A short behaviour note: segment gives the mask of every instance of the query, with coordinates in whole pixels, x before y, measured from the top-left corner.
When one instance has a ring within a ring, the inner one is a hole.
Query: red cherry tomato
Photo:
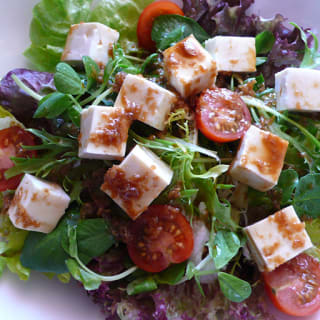
[[[155,18],[161,15],[174,14],[180,15],[184,15],[184,14],[180,7],[174,3],[170,1],[160,1],[152,3],[146,7],[140,15],[137,27],[137,34],[139,45],[144,48],[151,51],[155,50],[155,43],[151,37],[152,26]]]
[[[140,268],[149,272],[159,272],[167,268],[170,263],[181,263],[190,257],[193,247],[193,234],[191,226],[179,209],[168,205],[152,205],[136,220],[132,222],[129,233],[128,250],[130,256],[133,262]]]
[[[201,132],[208,138],[216,142],[229,142],[241,138],[251,125],[251,117],[250,112],[238,93],[229,90],[224,88],[213,88],[203,91],[197,101],[196,116],[197,125]]]
[[[35,140],[34,136],[30,133],[17,126],[14,126],[6,129],[0,130],[0,191],[11,190],[16,189],[16,188],[20,182],[22,175],[15,176],[7,180],[4,176],[5,171],[15,165],[10,159],[10,157],[36,157],[36,151],[23,149],[21,145],[35,145]]]
[[[275,270],[271,272],[263,274],[266,290],[274,305],[281,311],[292,316],[306,316],[315,313],[320,307],[320,263],[312,257],[305,254],[300,254],[300,255],[279,267]]]

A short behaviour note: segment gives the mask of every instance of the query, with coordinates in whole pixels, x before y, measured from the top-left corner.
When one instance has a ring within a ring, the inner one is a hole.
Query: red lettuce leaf
[[[285,18],[279,14],[270,19],[264,19],[254,14],[248,15],[247,10],[254,2],[254,0],[229,0],[213,1],[193,0],[184,0],[184,7],[185,14],[195,19],[212,37],[216,35],[231,35],[254,36],[265,30],[271,31],[274,35],[276,40],[272,49],[268,55],[266,63],[258,68],[258,73],[262,72],[264,76],[267,86],[274,86],[274,74],[289,66],[294,66],[298,67],[302,61],[304,45],[300,35],[297,29],[288,29],[284,24]],[[207,3],[211,3],[210,7]]]
[[[44,95],[55,90],[53,74],[45,72],[39,72],[26,69],[14,69],[7,74],[0,82],[0,104],[6,109],[13,114],[16,118],[27,126],[31,126],[32,118],[33,114],[37,108],[38,102],[28,94],[19,88],[12,78],[12,74],[15,74],[24,84],[37,93]]]

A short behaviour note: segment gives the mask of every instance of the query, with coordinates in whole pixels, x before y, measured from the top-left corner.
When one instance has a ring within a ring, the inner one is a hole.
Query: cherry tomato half
[[[224,88],[213,88],[203,91],[197,101],[196,116],[197,125],[200,130],[207,138],[216,142],[230,142],[241,138],[251,125],[251,117],[250,112],[238,93],[229,90]]]
[[[35,140],[34,136],[30,133],[17,126],[14,126],[6,129],[0,130],[0,191],[11,190],[16,189],[16,188],[20,182],[22,175],[16,176],[9,179],[5,179],[4,174],[6,170],[14,166],[14,163],[10,159],[10,157],[36,157],[36,151],[23,149],[21,145],[35,145]]]
[[[289,315],[296,316],[306,316],[315,313],[320,307],[320,263],[312,257],[305,254],[300,254],[300,255],[279,267],[275,270],[271,272],[263,274],[266,290],[275,306],[281,311]]]
[[[151,51],[155,50],[155,43],[151,37],[152,26],[155,18],[161,15],[174,14],[180,15],[184,15],[184,14],[180,7],[174,3],[170,1],[160,1],[152,3],[146,7],[140,15],[137,27],[137,34],[139,45],[144,48]]]
[[[168,205],[152,205],[136,220],[131,224],[129,232],[128,251],[133,262],[140,268],[149,272],[159,272],[167,268],[170,263],[181,263],[190,257],[193,247],[193,234],[191,226],[179,209]]]

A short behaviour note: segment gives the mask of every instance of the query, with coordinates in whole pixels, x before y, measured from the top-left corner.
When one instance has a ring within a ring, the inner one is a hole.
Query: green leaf
[[[82,269],[80,267],[76,261],[72,259],[67,259],[66,262],[67,267],[72,276],[77,280],[81,282],[86,290],[94,290],[98,289],[101,284],[101,280],[99,279]]]
[[[58,280],[62,283],[66,284],[70,282],[71,278],[71,275],[68,271],[67,273],[59,274],[57,276]]]
[[[67,63],[61,62],[56,67],[56,72],[54,76],[54,82],[56,87],[58,91],[62,93],[74,95],[83,94],[84,92],[84,88],[82,84],[81,80],[77,72],[69,65]]]
[[[306,230],[312,241],[313,245],[319,248],[320,248],[320,218],[318,218],[314,219],[305,221]]]
[[[162,39],[158,41],[157,49],[164,50],[171,46],[175,45],[178,42],[186,37],[185,35],[186,33],[186,28],[185,26],[181,26],[171,31]]]
[[[266,57],[256,57],[256,66],[259,66],[263,64],[267,61],[268,58]]]
[[[197,40],[201,43],[210,38],[205,30],[195,21],[193,19],[178,15],[163,15],[156,18],[153,24],[151,36],[156,43],[159,49],[163,50],[175,43],[183,39],[192,34],[194,35]]]
[[[86,264],[92,260],[93,258],[101,255],[104,253],[115,244],[115,240],[111,233],[107,224],[105,220],[99,218],[95,219],[80,220],[76,228],[71,228],[71,232],[69,235],[69,240],[66,233],[63,236],[62,241],[62,245],[65,250],[73,257],[79,255],[80,260]],[[75,248],[74,241],[75,238],[77,238],[77,245]],[[73,249],[73,252],[70,252],[70,245]],[[74,251],[77,249],[77,252]]]
[[[80,259],[85,263],[89,262],[93,258],[99,256],[104,253],[115,244],[115,240],[111,233],[107,224],[104,219],[89,219],[80,221],[77,228],[77,239],[79,255]]]
[[[150,55],[145,59],[145,60],[141,67],[141,73],[144,74],[146,69],[149,65],[151,65],[155,62],[156,62],[159,56],[159,54],[158,53],[154,53]]]
[[[207,179],[211,178],[215,180],[216,179],[221,175],[229,170],[229,165],[217,165],[211,168],[207,171],[205,173],[197,175],[198,174],[193,174],[191,175],[195,178],[203,179]]]
[[[75,260],[71,259],[67,259],[65,262],[68,269],[71,274],[75,280],[81,281],[80,274],[80,268],[78,264]]]
[[[286,169],[288,170],[283,170],[280,175],[277,186],[275,188],[280,191],[281,191],[282,195],[281,201],[281,205],[286,205],[292,197],[293,193],[299,182],[299,178],[298,174],[295,170],[291,169]]]
[[[65,231],[66,233],[67,220],[63,219],[55,229],[51,233],[47,234],[36,232],[29,232],[29,233],[25,241],[21,256],[21,263],[24,267],[32,269],[38,271],[45,272],[64,273],[68,271],[65,262],[65,260],[69,257],[61,245],[62,236]]]
[[[33,17],[29,32],[32,44],[24,53],[27,58],[34,64],[36,68],[42,71],[48,71],[52,72],[55,70],[55,66],[59,63],[69,29],[72,24],[76,24],[82,22],[86,22],[89,20],[90,8],[92,0],[67,0],[63,1],[59,0],[42,0],[33,8]]]
[[[0,257],[0,277],[1,277],[7,264],[6,259],[5,257],[1,256]]]
[[[241,246],[240,240],[236,233],[231,231],[223,230],[219,230],[216,234],[214,240],[212,251],[213,255],[212,257],[214,261],[216,269],[222,269],[238,252]]]
[[[269,52],[272,48],[274,44],[275,40],[275,38],[272,32],[267,30],[260,33],[255,37],[256,53],[257,55],[261,54],[265,54]]]
[[[145,292],[149,292],[157,289],[157,284],[153,278],[151,277],[147,277],[145,278],[140,278],[133,281],[128,284],[127,289],[127,293],[128,295],[132,295],[139,294]]]
[[[57,47],[49,47],[51,46],[43,47],[39,47],[33,44],[31,44],[31,46],[24,52],[24,56],[34,65],[34,69],[41,71],[54,72],[56,66],[60,61],[63,50],[63,48]]]
[[[91,290],[97,290],[100,286],[102,281],[89,273],[82,269],[80,269],[80,277],[81,281],[84,285],[85,289],[90,291]]]
[[[315,68],[319,66],[320,64],[320,54],[318,51],[318,40],[316,36],[311,32],[309,33],[313,36],[314,43],[312,48],[309,48],[308,43],[308,39],[306,34],[301,27],[300,27],[296,24],[292,22],[290,24],[292,25],[300,31],[301,37],[305,45],[304,54],[303,60],[302,61],[300,65],[301,68]]]
[[[19,229],[13,228],[9,234],[7,235],[5,245],[5,251],[1,253],[6,253],[6,256],[10,256],[11,254],[20,252],[22,249],[26,238],[28,234],[28,231]]]
[[[188,280],[191,280],[193,278],[197,271],[193,262],[191,261],[189,261],[187,265],[186,271],[185,273]]]
[[[225,200],[225,203],[221,203],[219,200],[217,193],[215,192],[213,196],[213,212],[215,217],[221,222],[227,226],[231,227],[231,229],[237,229],[238,227],[236,223],[233,220],[231,216],[231,206],[229,202]]]
[[[61,240],[62,246],[69,255],[73,258],[77,258],[78,256],[77,236],[77,229],[76,231],[77,225],[71,226],[69,225],[67,229],[68,240],[67,243],[67,247],[65,247],[64,242],[64,238]]]
[[[36,150],[51,149],[56,150],[57,148],[62,150],[60,151],[66,151],[72,149],[76,152],[78,148],[78,144],[76,138],[70,137],[65,137],[54,135],[49,133],[43,129],[42,130],[32,129],[27,129],[27,131],[32,133],[34,135],[41,139],[43,144],[42,145],[38,145],[37,147],[42,146],[41,149],[34,149]]]
[[[35,118],[42,118],[53,119],[65,112],[65,110],[69,108],[70,107],[72,102],[68,96],[68,95],[62,93],[56,92],[54,92],[46,96],[40,101],[37,109],[33,116]]]
[[[177,284],[183,277],[185,273],[186,269],[186,262],[182,262],[184,263],[170,265],[170,267],[161,272],[156,274],[155,277],[156,282],[160,284],[164,284],[173,285]]]
[[[19,174],[27,173],[34,174],[43,178],[45,178],[53,169],[57,169],[62,166],[75,162],[79,159],[75,156],[57,160],[57,152],[49,152],[42,157],[34,158],[21,158],[15,157],[11,158],[11,159],[15,165],[6,171],[5,174],[6,180]]]
[[[20,257],[21,251],[23,247],[25,239],[28,233],[28,231],[15,228],[12,224],[8,216],[9,215],[0,215],[0,237],[3,241],[0,242],[0,276],[7,265],[10,271],[17,274],[21,280],[27,280],[30,274],[30,270],[22,266],[20,261]]]
[[[74,104],[70,106],[67,111],[69,119],[70,119],[75,126],[80,127],[80,123],[82,108],[78,105]]]
[[[16,274],[18,275],[20,279],[25,281],[29,279],[30,275],[30,271],[28,267],[23,266],[20,260],[20,253],[17,254],[13,256],[7,257],[6,258],[6,263],[8,268],[11,272]]]
[[[98,79],[100,71],[100,69],[96,62],[88,56],[84,56],[82,59],[84,66],[86,74],[87,80],[87,91],[89,91],[96,83]]]
[[[227,299],[234,302],[241,302],[248,298],[250,296],[252,291],[251,287],[249,283],[234,276],[230,274],[222,272],[218,272],[218,279],[220,287],[221,290]]]
[[[0,118],[4,118],[8,117],[14,119],[14,116],[8,111],[1,106],[0,107]]]
[[[296,211],[299,216],[308,216],[314,218],[320,217],[320,210],[319,212],[320,204],[320,173],[311,173],[301,178],[296,188],[295,196],[293,202],[294,207]]]
[[[26,130],[30,132],[42,140],[42,144],[34,146],[22,146],[26,149],[31,150],[46,150],[46,152],[42,152],[35,158],[21,158],[15,157],[10,159],[16,164],[5,172],[5,176],[7,179],[22,173],[36,174],[36,175],[44,178],[53,170],[76,161],[80,158],[77,157],[78,149],[78,143],[76,138],[67,138],[50,134],[44,130],[30,129]]]
[[[90,21],[99,22],[107,25],[112,28],[116,30],[120,33],[120,41],[121,45],[125,47],[129,50],[131,46],[136,46],[131,42],[137,42],[137,37],[136,32],[138,20],[141,13],[145,7],[153,2],[153,0],[103,0],[95,7],[90,16]]]
[[[68,232],[69,242],[67,243],[68,247],[66,251],[70,253],[70,255],[75,259],[68,259],[66,262],[68,269],[75,279],[81,281],[85,286],[88,290],[92,290],[97,289],[102,281],[106,281],[108,282],[112,281],[116,281],[124,278],[135,272],[138,268],[135,266],[119,274],[111,276],[105,276],[97,274],[88,268],[80,259],[78,255],[77,240],[77,230],[76,226],[68,226]]]

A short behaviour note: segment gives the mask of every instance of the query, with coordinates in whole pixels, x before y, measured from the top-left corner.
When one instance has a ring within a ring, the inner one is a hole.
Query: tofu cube
[[[288,145],[287,141],[269,132],[260,129],[252,125],[242,139],[236,156],[230,168],[229,174],[235,179],[260,191],[267,191],[277,184],[283,165]]]
[[[133,113],[133,118],[159,130],[164,130],[167,118],[173,105],[174,105],[177,99],[173,93],[146,79],[141,76],[128,74],[126,77],[122,85],[114,106],[120,108],[127,110],[127,113]]]
[[[103,24],[94,22],[96,23],[83,23],[72,25],[68,34],[65,47],[61,59],[63,61],[77,64],[82,62],[82,56],[90,56],[100,67],[104,67],[112,54],[113,44],[119,40],[119,33]]]
[[[99,106],[91,106],[81,112],[81,119],[79,141],[79,158],[112,160],[118,160],[124,157],[126,149],[126,144],[128,136],[128,132],[131,122],[122,108]]]
[[[26,230],[47,233],[51,232],[56,226],[63,215],[70,202],[70,198],[59,185],[40,179],[29,174],[25,174],[16,191],[13,199],[8,210],[8,214],[11,221],[15,227]]]
[[[320,111],[320,70],[305,69],[299,68],[288,68],[275,74],[275,89],[277,100],[277,110],[282,111],[282,110],[301,111]]]
[[[210,39],[205,42],[205,47],[207,51],[211,54],[213,58],[216,62],[218,71],[243,72],[256,72],[256,58],[255,37],[244,37],[222,36],[217,36],[211,39]]]
[[[158,156],[146,148],[136,145],[119,166],[115,165],[106,172],[104,183],[101,187],[101,190],[105,192],[134,220],[147,209],[151,202],[158,197],[161,192],[170,184],[173,174],[173,172],[168,165],[163,162]]]
[[[180,95],[184,98],[199,93],[205,89],[212,87],[215,83],[217,72],[216,67],[216,63],[209,53],[206,51],[193,35],[191,35],[163,52],[165,73],[171,86],[175,88]]]
[[[305,224],[300,221],[292,205],[279,211],[265,219],[245,228],[244,231],[248,238],[248,244],[251,252],[261,272],[265,271],[269,272],[313,246],[311,241],[305,229]]]

